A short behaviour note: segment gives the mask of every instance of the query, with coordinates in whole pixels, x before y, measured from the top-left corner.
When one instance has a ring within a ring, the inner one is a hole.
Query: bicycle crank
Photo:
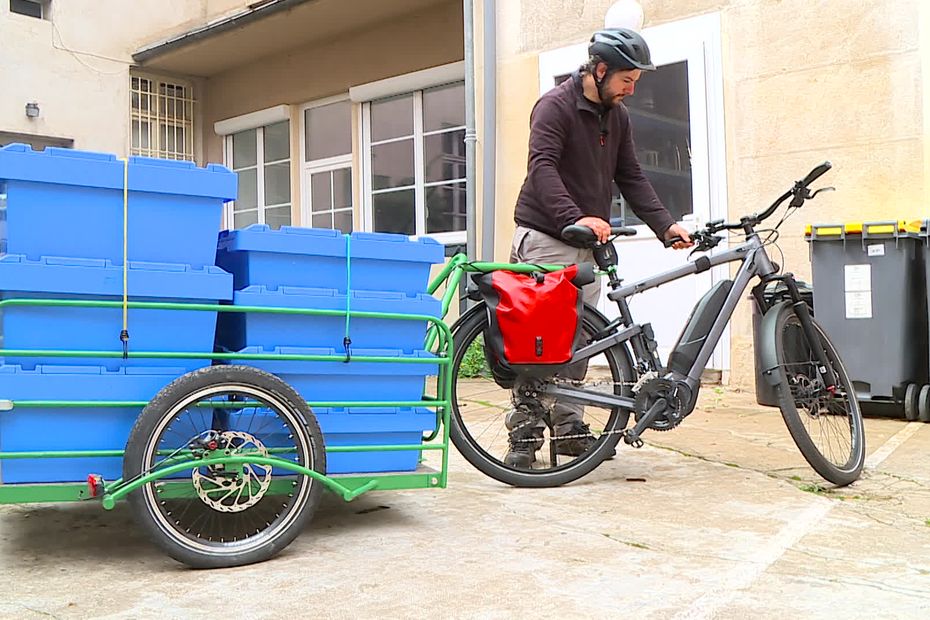
[[[640,436],[647,428],[660,431],[666,431],[675,428],[690,411],[691,397],[691,391],[685,384],[662,378],[654,378],[645,382],[637,394],[635,401],[634,413],[636,421],[635,426],[624,435],[624,442],[634,447],[642,447],[643,443]]]

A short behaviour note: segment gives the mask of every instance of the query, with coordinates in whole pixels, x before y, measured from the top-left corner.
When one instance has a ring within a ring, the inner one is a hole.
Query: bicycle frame
[[[777,270],[765,251],[763,243],[756,232],[751,232],[744,243],[732,249],[700,257],[688,264],[625,286],[611,273],[611,286],[615,288],[606,296],[618,304],[621,317],[611,324],[611,328],[622,324],[624,328],[609,336],[598,339],[577,351],[572,362],[585,360],[613,346],[633,340],[632,344],[638,361],[643,362],[649,348],[642,343],[644,338],[650,338],[651,330],[642,325],[634,323],[626,299],[631,296],[686,277],[704,272],[716,266],[738,261],[742,263],[734,279],[733,284],[696,357],[687,373],[670,371],[665,374],[666,378],[684,382],[695,396],[700,386],[701,375],[734,311],[739,300],[755,277],[764,279],[775,274]],[[633,398],[575,388],[548,385],[545,390],[548,394],[570,402],[603,407],[620,407],[633,410],[634,406]]]

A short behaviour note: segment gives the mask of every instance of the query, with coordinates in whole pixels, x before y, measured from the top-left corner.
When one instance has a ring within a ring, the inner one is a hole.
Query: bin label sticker
[[[845,292],[858,292],[871,291],[871,265],[865,264],[863,265],[845,265]]]
[[[846,319],[868,319],[872,318],[871,292],[866,291],[860,292],[846,292]]]
[[[867,250],[868,256],[885,256],[885,248],[884,244],[874,244],[868,246]]]
[[[867,319],[872,318],[871,279],[871,264],[863,265],[845,265],[845,315],[847,319]]]

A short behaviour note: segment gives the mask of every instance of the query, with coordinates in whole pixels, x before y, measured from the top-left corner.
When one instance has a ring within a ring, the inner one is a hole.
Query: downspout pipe
[[[496,45],[497,39],[496,6],[495,0],[483,0],[483,33],[484,43],[483,52],[484,66],[483,135],[483,183],[481,255],[483,261],[494,261],[496,216],[496,108],[497,52]]]
[[[475,70],[474,53],[474,0],[463,0],[465,77],[465,118],[466,124],[465,135],[466,167],[466,252],[470,260],[475,260],[477,235],[476,214],[476,145],[477,138],[475,114],[475,85],[474,74]]]

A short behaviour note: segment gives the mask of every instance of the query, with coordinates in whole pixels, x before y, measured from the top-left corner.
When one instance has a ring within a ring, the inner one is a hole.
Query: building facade
[[[466,81],[464,0],[272,0],[253,4],[236,0],[13,0],[0,4],[0,141],[225,163],[240,174],[240,196],[226,211],[226,226],[286,224],[429,235],[455,247],[466,241]],[[687,226],[759,211],[817,163],[829,159],[835,166],[822,183],[836,186],[783,224],[774,258],[803,279],[811,277],[803,226],[808,223],[908,219],[930,216],[927,193],[930,138],[928,87],[930,10],[915,0],[643,0],[645,34],[659,69],[643,77],[629,103],[640,160],[669,210]],[[474,24],[478,226],[493,216],[493,237],[478,235],[481,254],[506,260],[513,228],[513,205],[525,174],[529,113],[537,97],[582,63],[589,34],[602,26],[612,0],[474,0]],[[632,303],[635,316],[653,322],[665,355],[695,302],[729,272],[723,269],[642,295]],[[737,385],[752,385],[751,320],[749,302],[741,303],[713,365]],[[628,281],[683,262],[688,254],[663,249],[645,229],[637,238],[620,242],[621,272]],[[496,84],[493,152],[485,126],[484,79]],[[486,202],[481,171],[486,160],[493,164],[495,197]],[[618,196],[615,215],[636,226],[636,216]],[[496,45],[495,57],[486,57],[488,37]]]

